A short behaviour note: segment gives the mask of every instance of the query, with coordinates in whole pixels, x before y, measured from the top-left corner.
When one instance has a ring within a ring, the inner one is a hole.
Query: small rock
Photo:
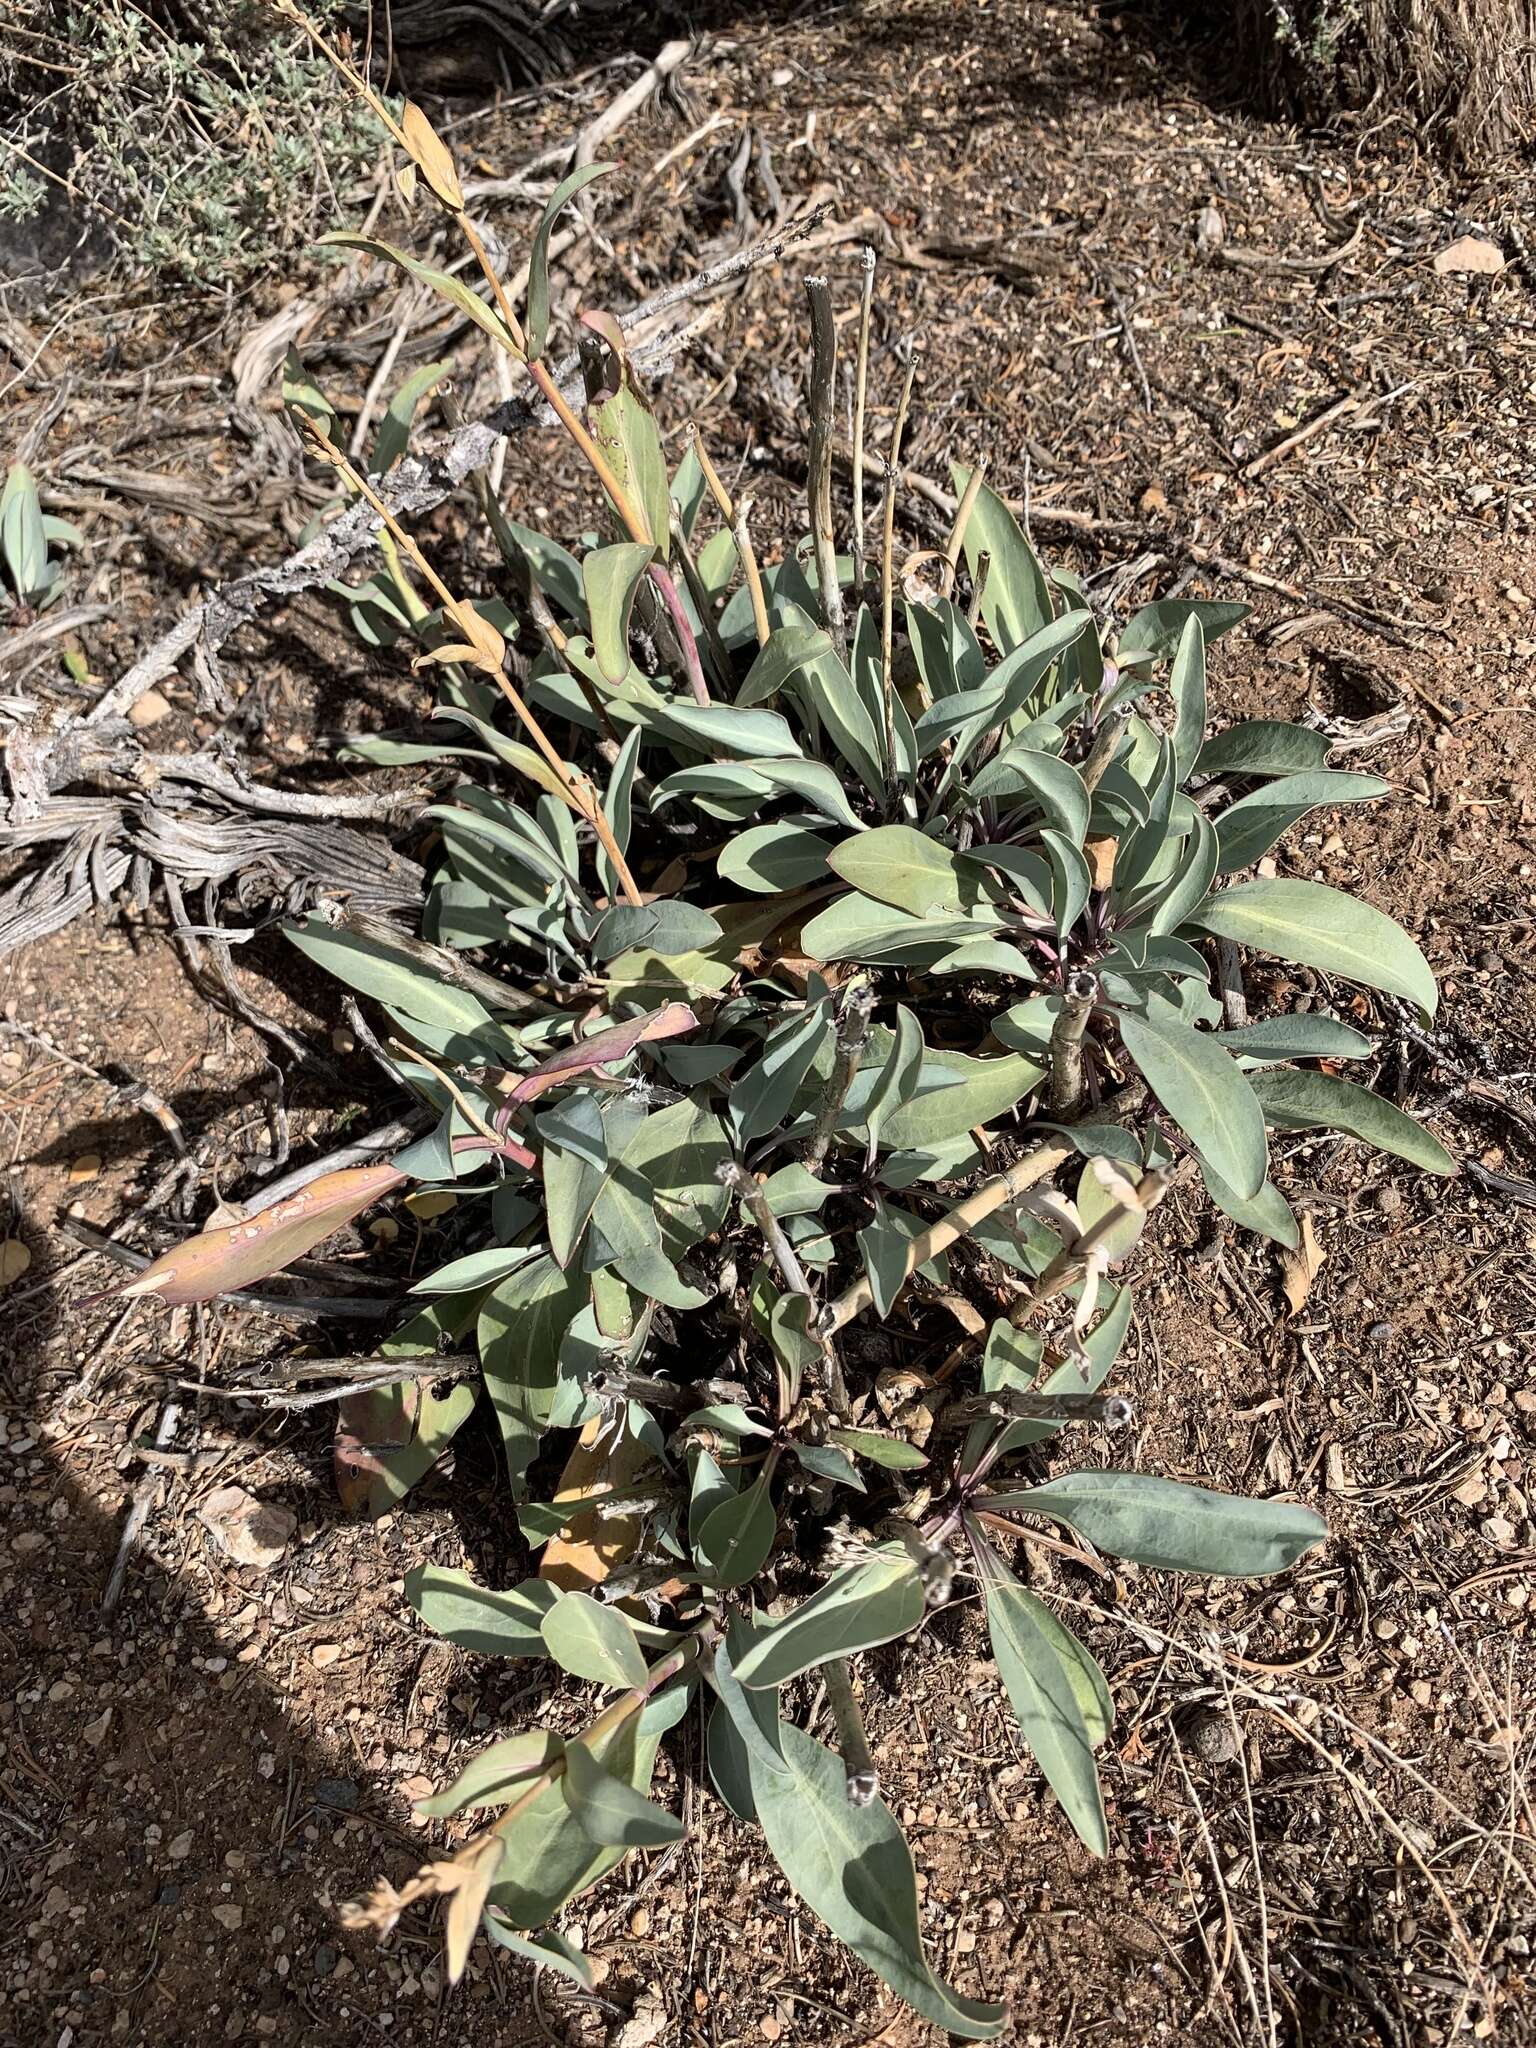
[[[112,1717],[112,1709],[109,1705],[100,1716],[86,1724],[82,1731],[85,1741],[93,1748],[100,1747],[108,1732]]]
[[[219,1904],[212,1908],[212,1915],[219,1924],[231,1933],[239,1931],[243,1925],[244,1913],[242,1905],[234,1903]]]
[[[0,1287],[8,1286],[21,1277],[31,1266],[31,1251],[19,1238],[9,1238],[0,1243]]]
[[[1498,275],[1505,267],[1505,259],[1499,245],[1480,237],[1469,235],[1459,238],[1438,253],[1433,260],[1432,268],[1438,275]]]
[[[1143,491],[1138,501],[1138,509],[1145,516],[1153,516],[1166,512],[1170,505],[1165,491],[1159,483],[1153,482]]]
[[[319,1779],[315,1788],[315,1796],[318,1803],[338,1810],[351,1811],[358,1807],[360,1796],[359,1789],[353,1781],[332,1777]]]
[[[313,1960],[313,1974],[319,1978],[329,1977],[336,1969],[339,1958],[338,1950],[326,1944],[320,1944],[315,1950]]]
[[[310,1653],[311,1661],[317,1668],[324,1669],[335,1663],[340,1657],[342,1653],[340,1645],[333,1643],[320,1643],[313,1646]]]
[[[172,704],[158,689],[150,688],[144,692],[130,708],[127,715],[131,724],[140,729],[148,728],[162,721],[171,714]]]
[[[1202,1711],[1195,1714],[1188,1724],[1186,1739],[1196,1754],[1207,1763],[1226,1763],[1234,1761],[1240,1753],[1239,1739],[1230,1719],[1224,1714]]]
[[[155,1895],[155,1905],[172,1907],[179,1903],[182,1886],[170,1882],[160,1885]]]
[[[1515,1532],[1513,1524],[1503,1515],[1495,1515],[1486,1519],[1481,1526],[1483,1535],[1492,1543],[1502,1548],[1513,1548],[1515,1540]]]
[[[1225,238],[1225,225],[1222,215],[1214,205],[1209,203],[1201,209],[1196,221],[1196,233],[1197,251],[1201,257],[1209,257],[1223,246]]]
[[[177,1835],[166,1848],[166,1855],[170,1861],[184,1861],[190,1856],[194,1839],[193,1831],[188,1829]]]
[[[298,1525],[294,1513],[276,1503],[258,1500],[242,1487],[231,1485],[216,1489],[205,1502],[200,1516],[216,1544],[237,1564],[268,1572],[281,1560]]]
[[[102,1164],[101,1155],[93,1153],[79,1155],[70,1165],[67,1177],[69,1184],[82,1184],[93,1180],[100,1175]]]

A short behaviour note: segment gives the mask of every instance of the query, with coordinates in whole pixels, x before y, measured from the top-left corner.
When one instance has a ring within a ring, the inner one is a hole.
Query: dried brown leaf
[[[1318,1245],[1310,1213],[1303,1212],[1300,1219],[1300,1241],[1297,1247],[1282,1249],[1280,1255],[1283,1286],[1292,1316],[1298,1314],[1307,1302],[1316,1276],[1327,1259],[1327,1253]]]
[[[130,1280],[108,1292],[124,1298],[153,1294],[170,1304],[193,1304],[248,1286],[283,1270],[377,1201],[405,1183],[408,1176],[387,1161],[330,1173],[255,1217],[205,1231],[162,1255]]]

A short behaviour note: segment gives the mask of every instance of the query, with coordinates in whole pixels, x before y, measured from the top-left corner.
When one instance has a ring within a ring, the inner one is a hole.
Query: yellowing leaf
[[[451,155],[420,106],[407,100],[401,119],[401,129],[406,148],[434,193],[446,206],[455,211],[462,211],[465,197]]]

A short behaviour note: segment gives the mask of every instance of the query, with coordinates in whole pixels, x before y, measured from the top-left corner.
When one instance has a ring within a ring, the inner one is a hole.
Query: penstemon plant
[[[1440,1174],[1454,1162],[1415,1121],[1335,1070],[1372,1054],[1367,1034],[1319,1011],[1233,1021],[1245,948],[1434,1010],[1436,986],[1417,946],[1385,916],[1340,891],[1276,875],[1241,879],[1310,809],[1382,797],[1383,781],[1330,770],[1325,736],[1268,720],[1208,733],[1205,650],[1244,607],[1180,599],[1101,619],[1077,578],[1049,570],[979,472],[956,469],[957,513],[945,547],[896,563],[890,476],[878,549],[868,551],[858,473],[850,553],[832,535],[830,303],[815,279],[807,542],[768,566],[697,436],[671,473],[616,321],[586,316],[579,411],[546,367],[550,225],[594,166],[559,187],[536,233],[520,318],[467,221],[449,154],[414,107],[389,129],[484,263],[491,302],[383,244],[526,366],[595,472],[615,534],[574,555],[481,496],[513,597],[460,599],[328,434],[329,406],[294,363],[287,395],[316,452],[381,515],[382,570],[341,597],[366,640],[412,644],[444,681],[425,737],[356,739],[360,760],[450,763],[460,780],[426,815],[439,844],[422,939],[333,905],[292,926],[293,942],[388,1018],[393,1072],[437,1113],[435,1129],[392,1160],[328,1174],[247,1222],[209,1232],[154,1262],[127,1290],[193,1301],[280,1269],[371,1203],[411,1185],[443,1195],[453,1256],[412,1287],[422,1304],[380,1351],[403,1378],[346,1404],[337,1460],[347,1498],[382,1513],[428,1469],[485,1394],[537,1575],[508,1590],[429,1564],[410,1572],[406,1596],[427,1625],[474,1654],[545,1659],[607,1697],[579,1735],[521,1732],[491,1744],[421,1815],[471,1818],[468,1840],[354,1910],[384,1928],[413,1900],[444,1897],[450,1974],[461,1975],[476,1934],[588,1984],[588,1960],[556,1928],[565,1906],[631,1851],[675,1841],[682,1825],[649,1795],[659,1741],[703,1692],[711,1781],[733,1814],[758,1824],[803,1900],[915,2010],[962,2037],[995,2037],[1008,2015],[944,1982],[924,1953],[913,1867],[864,1733],[851,1660],[923,1628],[960,1581],[975,1586],[1018,1725],[1076,1835],[1103,1856],[1109,1833],[1095,1758],[1114,1716],[1098,1662],[1028,1581],[1037,1542],[1210,1577],[1281,1572],[1327,1532],[1300,1504],[1233,1497],[1105,1462],[1095,1446],[1132,1419],[1128,1400],[1105,1392],[1134,1313],[1121,1266],[1170,1183],[1194,1174],[1236,1224],[1294,1246],[1298,1226],[1268,1171],[1268,1131],[1340,1130]],[[1012,1305],[933,1374],[892,1367],[868,1323],[981,1291]],[[789,1710],[803,1677],[823,1682],[834,1741],[827,1746]],[[479,1380],[433,1383],[443,1347],[474,1346]],[[426,380],[401,399],[379,469],[403,447]],[[866,388],[867,294],[856,385]],[[1091,1450],[1062,1464],[1067,1431]]]

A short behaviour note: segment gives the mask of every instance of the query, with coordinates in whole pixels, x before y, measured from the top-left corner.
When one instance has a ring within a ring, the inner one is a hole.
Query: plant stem
[[[770,629],[762,578],[750,535],[749,520],[752,504],[751,499],[743,499],[739,504],[732,532],[751,600],[756,638],[759,648],[767,643]]]
[[[761,1184],[746,1168],[735,1162],[728,1162],[717,1172],[721,1184],[745,1204],[764,1238],[788,1291],[811,1300],[812,1290],[797,1256],[772,1208]]]
[[[820,1108],[805,1163],[812,1172],[819,1172],[826,1157],[837,1123],[869,1036],[874,994],[867,984],[850,983],[845,991],[838,1019],[835,1063]]]
[[[861,251],[862,286],[855,377],[852,431],[853,559],[853,585],[856,604],[863,584],[865,569],[865,540],[863,487],[864,465],[864,435],[868,365],[876,258],[873,248],[865,244]]]
[[[941,594],[947,598],[951,596],[968,524],[985,477],[987,458],[982,455],[974,466],[956,511],[944,549],[945,567],[941,577]]]
[[[833,527],[831,486],[836,366],[836,333],[827,278],[806,278],[805,289],[811,313],[812,359],[807,391],[809,422],[808,463],[808,509],[815,550],[822,619],[840,659],[846,661],[847,649],[842,590],[838,574],[836,542]]]
[[[1216,941],[1216,978],[1222,1001],[1224,1027],[1230,1031],[1244,1028],[1249,1020],[1239,949],[1234,941],[1219,937]]]
[[[691,690],[697,705],[706,706],[713,702],[702,669],[697,640],[675,584],[668,570],[659,562],[652,562],[648,572],[651,580],[660,593],[669,615],[683,658]]]
[[[1066,977],[1062,1006],[1055,1022],[1049,1044],[1049,1101],[1052,1117],[1065,1122],[1075,1118],[1081,1107],[1084,1089],[1084,1042],[1087,1025],[1101,992],[1097,975],[1078,969]]]
[[[721,639],[708,592],[703,583],[690,545],[674,506],[672,525],[673,542],[690,595],[703,625],[706,644],[717,683],[729,691],[732,679],[732,669],[729,656]]]
[[[622,485],[593,438],[565,398],[547,365],[541,360],[528,363],[529,373],[586,460],[614,507],[633,541],[664,546],[665,537],[651,534],[643,509],[632,504]]]
[[[1107,1237],[1128,1214],[1145,1213],[1156,1206],[1167,1189],[1168,1175],[1155,1170],[1144,1173],[1136,1183],[1134,1203],[1117,1200],[1072,1246],[1065,1246],[1055,1255],[1030,1292],[1017,1300],[1010,1311],[1009,1320],[1016,1327],[1022,1327],[1033,1310],[1070,1288]]]
[[[900,450],[919,357],[914,347],[909,359],[895,419],[886,466],[883,523],[881,605],[881,666],[887,779],[894,785],[896,776],[894,711],[895,693],[892,658],[894,589],[894,541],[896,493],[900,472]]]
[[[1094,792],[1114,758],[1124,737],[1132,707],[1126,704],[1114,708],[1094,739],[1089,754],[1079,768],[1079,773],[1090,795]]]
[[[561,782],[568,805],[588,821],[604,850],[630,903],[639,907],[644,901],[602,810],[601,802],[590,782],[564,761],[502,667],[496,670],[495,680],[542,755]],[[398,545],[425,578],[455,621],[473,609],[454,597],[414,539],[345,456],[331,446],[318,429],[306,422],[315,453],[340,471],[377,514]]]
[[[993,1213],[1041,1181],[1075,1155],[1075,1147],[1066,1136],[1054,1136],[1025,1155],[1003,1173],[982,1184],[910,1241],[905,1254],[903,1279],[967,1234]],[[819,1324],[821,1332],[831,1336],[844,1327],[874,1300],[872,1285],[867,1275],[843,1291],[825,1310]],[[1134,1086],[1107,1100],[1102,1111],[1109,1121],[1131,1112],[1144,1092]]]
[[[878,1793],[879,1775],[871,1753],[862,1716],[853,1693],[849,1663],[845,1657],[834,1657],[823,1664],[822,1671],[835,1726],[837,1745],[845,1766],[845,1787],[848,1804],[861,1808],[870,1805]]]
[[[696,422],[690,422],[691,441],[708,489],[723,520],[728,527],[732,526],[736,515],[733,501],[709,455]]]

